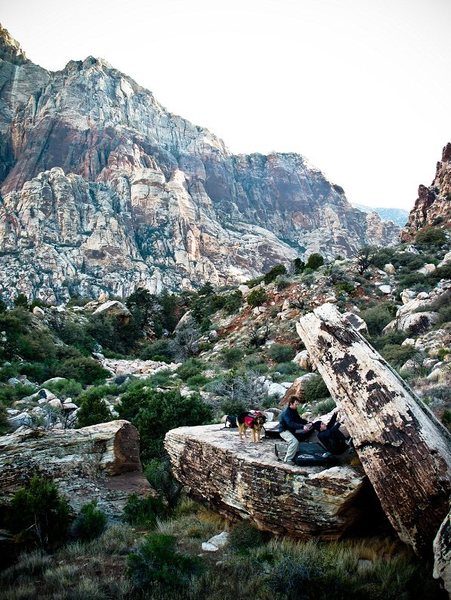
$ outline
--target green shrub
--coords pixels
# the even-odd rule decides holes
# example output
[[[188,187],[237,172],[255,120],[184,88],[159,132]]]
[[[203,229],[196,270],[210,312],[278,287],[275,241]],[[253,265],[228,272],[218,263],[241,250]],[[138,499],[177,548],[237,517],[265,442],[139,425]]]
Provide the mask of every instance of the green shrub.
[[[190,377],[186,380],[186,383],[190,389],[197,389],[205,384],[210,380],[202,374],[198,374]]]
[[[229,546],[236,552],[246,552],[251,549],[260,546],[263,542],[263,537],[262,532],[257,529],[246,521],[241,521],[230,530],[228,542]]]
[[[6,409],[4,405],[0,403],[0,435],[4,435],[8,430],[9,428]]]
[[[95,344],[94,340],[87,330],[87,327],[75,322],[67,320],[58,328],[56,328],[56,332],[61,340],[67,344],[75,347],[84,354],[92,352]]]
[[[142,545],[128,557],[128,569],[133,584],[139,589],[151,589],[155,584],[161,586],[166,590],[180,590],[190,586],[192,577],[201,572],[202,563],[198,557],[194,557],[178,552],[176,548],[176,537],[169,535],[155,533],[148,536]]]
[[[243,295],[240,290],[236,290],[225,297],[224,308],[227,314],[233,314],[237,312],[243,303]]]
[[[243,356],[243,350],[236,348],[227,348],[222,351],[221,356],[221,361],[224,367],[229,369],[234,367],[242,360]]]
[[[446,234],[442,229],[434,227],[429,227],[431,228],[426,228],[418,232],[415,238],[415,242],[417,246],[441,246],[445,244],[447,240]]]
[[[203,363],[199,360],[194,358],[190,358],[183,363],[176,371],[177,375],[184,381],[191,377],[199,374],[203,372],[204,367]]]
[[[414,347],[410,346],[402,346],[387,344],[381,351],[382,356],[394,367],[398,367],[402,366],[405,362],[414,356],[417,352]]]
[[[293,359],[296,353],[295,349],[288,345],[284,345],[275,343],[277,344],[272,344],[269,348],[268,353],[271,358],[275,361],[280,362],[285,362],[289,361]]]
[[[140,434],[140,440],[142,459],[146,460],[161,456],[163,452],[163,440],[166,433],[171,429],[183,426],[199,425],[208,423],[212,417],[211,407],[204,403],[200,396],[194,393],[189,396],[181,396],[178,391],[159,392],[147,387],[137,386],[130,389],[122,396],[121,401],[117,408],[120,417],[129,420],[137,427]]]
[[[0,386],[0,403],[9,408],[13,403],[15,401],[25,397],[31,395],[36,392],[36,387],[31,385],[16,384],[18,385],[8,385]]]
[[[305,267],[305,263],[298,257],[292,261],[292,265],[293,271],[295,275],[301,274]]]
[[[329,391],[324,381],[320,375],[315,375],[304,384],[303,389],[303,395],[302,399],[304,403],[311,403],[324,398],[330,396]]]
[[[123,518],[127,523],[143,527],[152,527],[155,525],[157,518],[164,518],[167,514],[167,509],[166,507],[160,498],[152,496],[144,497],[140,497],[135,494],[130,495],[124,508]]]
[[[296,363],[292,362],[281,362],[283,363],[278,363],[274,368],[274,370],[282,374],[283,375],[299,375],[302,371],[298,365]]]
[[[263,304],[268,300],[267,295],[264,289],[260,288],[259,288],[250,292],[248,296],[247,297],[247,302],[250,306],[254,307],[259,306]]]
[[[19,533],[23,539],[27,539],[32,543],[45,548],[51,547],[65,539],[70,522],[72,518],[70,507],[66,500],[60,496],[57,487],[53,481],[34,475],[27,486],[20,489],[15,493],[7,510],[7,526],[14,533]]]
[[[440,308],[438,312],[439,316],[438,323],[437,321],[437,326],[439,326],[445,323],[451,322],[451,305],[447,305],[449,306],[444,306]]]
[[[170,460],[165,456],[163,459],[153,459],[145,466],[144,473],[152,488],[158,492],[164,499],[170,509],[174,508],[177,504],[182,490],[182,485],[172,476]]]
[[[96,501],[92,501],[82,506],[80,512],[77,516],[72,526],[72,531],[75,537],[80,539],[83,541],[90,541],[100,536],[106,528],[107,520],[106,514],[99,509],[98,510]]]
[[[371,342],[375,349],[379,351],[386,345],[396,345],[400,346],[404,340],[408,337],[407,334],[401,331],[391,331],[384,335],[379,337],[372,338]]]
[[[140,354],[140,358],[143,360],[152,360],[166,362],[170,362],[173,360],[174,356],[169,340],[165,339],[159,339],[142,347]]]
[[[309,257],[306,264],[306,268],[309,269],[315,270],[322,266],[324,263],[324,259],[321,255],[317,253],[312,253]]]
[[[56,381],[46,384],[46,388],[48,389],[60,398],[75,397],[79,396],[83,390],[83,388],[81,384],[73,379],[65,379],[62,381]]]
[[[387,324],[393,319],[394,315],[395,307],[388,303],[382,303],[361,312],[360,317],[366,322],[370,336],[379,336]]]
[[[354,291],[355,287],[354,286],[351,282],[347,281],[342,281],[335,284],[335,289],[339,292],[343,292],[349,294],[350,294]]]
[[[447,409],[444,410],[441,420],[442,422],[449,431],[451,431],[451,411]]]
[[[284,265],[277,265],[274,267],[269,271],[265,274],[263,279],[265,284],[268,284],[272,282],[280,275],[284,275],[288,272],[287,271]]]
[[[106,378],[111,376],[111,373],[105,369],[97,362],[92,358],[80,356],[81,357],[67,359],[61,363],[58,370],[59,372],[59,376],[69,379],[73,379],[84,385],[97,384],[103,382]]]
[[[96,397],[89,396],[81,399],[79,409],[77,413],[77,427],[80,428],[101,423],[111,422],[114,419],[107,405],[103,399],[96,398]]]
[[[276,287],[277,291],[281,291],[289,287],[291,283],[289,279],[286,277],[282,276],[278,276],[275,282]]]

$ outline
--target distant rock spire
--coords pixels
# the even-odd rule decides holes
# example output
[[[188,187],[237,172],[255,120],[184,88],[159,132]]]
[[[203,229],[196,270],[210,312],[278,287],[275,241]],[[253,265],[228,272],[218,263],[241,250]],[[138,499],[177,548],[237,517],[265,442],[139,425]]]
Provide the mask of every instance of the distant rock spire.
[[[0,23],[0,59],[4,60],[13,64],[20,65],[30,62],[27,58],[19,43],[15,40],[5,28]]]

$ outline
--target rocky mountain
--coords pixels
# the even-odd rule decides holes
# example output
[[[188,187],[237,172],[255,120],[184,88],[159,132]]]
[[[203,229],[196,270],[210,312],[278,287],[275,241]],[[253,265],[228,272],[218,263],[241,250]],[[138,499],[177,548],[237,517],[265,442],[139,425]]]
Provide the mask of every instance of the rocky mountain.
[[[384,221],[390,221],[401,227],[405,225],[408,219],[409,213],[407,210],[402,209],[398,208],[376,207],[370,207],[360,204],[355,204],[355,207],[362,211],[366,213],[370,213],[375,212]]]
[[[430,186],[420,185],[418,191],[418,197],[412,210],[409,216],[408,222],[401,235],[402,241],[409,241],[413,239],[418,231],[423,228],[429,226],[434,226],[449,229],[451,225],[451,143],[449,143],[443,148],[442,155],[442,160],[437,162],[435,178]]]
[[[393,244],[399,231],[396,226],[382,222],[376,214],[366,215],[349,205],[342,188],[331,183],[299,154],[233,155],[215,135],[164,109],[152,94],[99,58],[69,62],[63,70],[51,73],[27,60],[17,43],[2,29],[0,33],[0,150],[1,163],[0,248],[1,256],[0,295],[8,299],[18,291],[50,302],[61,301],[74,294],[97,296],[102,289],[123,296],[141,285],[156,293],[164,287],[175,289],[192,287],[207,281],[217,284],[238,283],[298,256],[318,251],[326,256],[351,255],[363,244]]]

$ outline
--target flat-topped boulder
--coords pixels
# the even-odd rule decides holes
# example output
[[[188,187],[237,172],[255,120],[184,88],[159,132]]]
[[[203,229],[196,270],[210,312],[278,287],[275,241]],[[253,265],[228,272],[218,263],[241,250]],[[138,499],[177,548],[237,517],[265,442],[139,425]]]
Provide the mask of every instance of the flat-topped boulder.
[[[3,501],[7,500],[35,474],[53,479],[59,490],[77,512],[83,504],[96,499],[99,507],[111,518],[119,517],[130,493],[149,495],[152,491],[149,484],[143,475],[139,455],[139,436],[136,428],[127,421],[117,420],[75,430],[71,429],[46,431],[21,428],[12,434],[0,437],[0,495]]]
[[[290,466],[278,461],[274,452],[274,440],[264,439],[258,444],[247,441],[241,442],[237,431],[223,428],[221,424],[173,429],[166,434],[165,447],[170,457],[174,475],[183,484],[188,487],[192,496],[229,518],[249,518],[259,529],[306,539],[337,540],[363,518],[369,520],[380,515],[376,508],[371,508],[365,499],[373,493],[361,466],[346,465],[336,466],[330,468]]]

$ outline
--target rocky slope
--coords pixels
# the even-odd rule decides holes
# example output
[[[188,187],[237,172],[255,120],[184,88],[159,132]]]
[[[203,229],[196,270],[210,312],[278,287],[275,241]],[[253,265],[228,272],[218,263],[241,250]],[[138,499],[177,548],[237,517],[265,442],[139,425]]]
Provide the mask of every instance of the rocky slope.
[[[443,148],[442,155],[442,160],[437,163],[435,178],[430,186],[420,185],[418,191],[418,197],[410,214],[408,222],[401,235],[402,241],[409,241],[413,239],[418,231],[423,228],[429,226],[436,226],[448,229],[451,227],[451,143],[449,143]]]
[[[0,275],[0,293],[8,299],[15,289],[51,302],[64,300],[73,293],[95,296],[102,289],[125,296],[141,284],[156,293],[164,287],[175,289],[203,283],[225,284],[244,280],[305,253],[352,254],[361,244],[389,244],[396,240],[397,227],[384,223],[375,215],[365,215],[348,203],[342,189],[332,184],[298,154],[232,155],[216,135],[166,111],[149,92],[102,60],[90,57],[81,62],[71,61],[62,71],[50,73],[26,60],[17,43],[0,30],[0,147],[3,169],[0,173],[3,201],[0,210],[0,250],[4,267]]]

